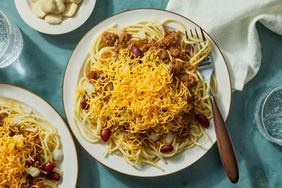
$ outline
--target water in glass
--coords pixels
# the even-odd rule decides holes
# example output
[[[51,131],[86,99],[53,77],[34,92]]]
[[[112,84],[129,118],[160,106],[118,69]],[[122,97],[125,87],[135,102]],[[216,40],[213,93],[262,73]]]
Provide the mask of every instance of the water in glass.
[[[16,61],[21,53],[23,46],[23,42],[22,35],[17,25],[9,21],[5,14],[1,11],[0,12],[0,68],[6,67]]]

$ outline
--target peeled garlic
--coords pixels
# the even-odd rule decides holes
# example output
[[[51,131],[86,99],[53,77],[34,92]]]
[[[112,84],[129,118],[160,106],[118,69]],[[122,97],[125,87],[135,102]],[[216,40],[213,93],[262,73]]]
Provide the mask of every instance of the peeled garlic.
[[[65,7],[65,11],[63,12],[63,16],[68,17],[72,17],[76,12],[78,8],[78,5],[74,3],[67,3]]]
[[[32,9],[33,13],[38,17],[40,18],[44,18],[46,14],[42,9],[42,7],[40,1],[37,1],[33,4]]]
[[[37,1],[41,4],[41,8],[43,12],[48,13],[53,12],[55,10],[56,6],[55,1],[53,0],[39,0]]]
[[[78,9],[79,5],[77,5],[83,1],[81,0],[29,0],[30,5],[33,13],[38,17],[42,19],[45,19],[46,22],[52,24],[58,24],[62,22],[63,21],[63,17],[73,17],[76,13]]]
[[[63,1],[64,0],[54,0],[56,5],[56,7],[59,12],[59,13],[63,13],[65,10],[65,5]]]
[[[45,21],[48,23],[53,24],[57,24],[61,23],[63,19],[62,16],[63,15],[55,14],[49,14],[45,16]]]
[[[76,4],[78,4],[83,0],[69,0],[72,2]]]

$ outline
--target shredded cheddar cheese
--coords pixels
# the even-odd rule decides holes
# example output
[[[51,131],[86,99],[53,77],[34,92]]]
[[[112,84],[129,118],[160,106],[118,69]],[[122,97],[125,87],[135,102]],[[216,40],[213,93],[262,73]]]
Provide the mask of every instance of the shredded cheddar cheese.
[[[183,24],[184,30],[174,30],[166,25],[167,22],[159,22],[155,20],[145,20],[122,28],[115,26],[106,30],[98,35],[93,41],[83,70],[83,74],[79,80],[74,101],[75,106],[74,115],[75,125],[82,137],[91,143],[104,142],[106,149],[105,154],[115,154],[120,155],[130,164],[137,167],[146,163],[160,168],[157,162],[173,156],[191,147],[204,144],[198,140],[206,133],[195,118],[195,114],[203,114],[210,119],[211,115],[210,103],[208,99],[209,89],[197,69],[197,65],[209,54],[211,48],[208,40],[202,42],[198,39],[186,40],[184,31],[188,29]],[[180,23],[174,20],[169,22]]]
[[[54,126],[45,119],[38,115],[28,107],[27,107],[22,104],[12,100],[4,98],[0,98],[0,188],[4,188],[9,187],[13,188],[30,187],[43,187],[41,186],[56,188],[59,182],[43,175],[47,173],[44,169],[44,164],[51,162],[55,163],[55,151],[60,151],[60,145],[59,136]],[[51,173],[57,173],[60,177],[62,172],[59,168],[55,167]]]
[[[169,67],[160,60],[157,55],[158,52],[154,52],[148,51],[142,59],[134,58],[133,60],[132,55],[128,49],[123,49],[117,59],[113,61],[109,60],[101,64],[97,64],[91,69],[94,71],[101,71],[103,72],[99,79],[91,81],[99,95],[94,97],[88,91],[89,104],[91,109],[97,117],[101,117],[104,122],[108,122],[106,126],[114,128],[118,125],[122,125],[129,122],[132,133],[146,132],[147,130],[152,129],[157,133],[167,133],[173,131],[177,131],[177,129],[181,129],[182,125],[169,122],[182,113],[187,113],[192,108],[187,99],[191,97],[190,91],[180,81],[178,84],[172,83],[173,79]],[[81,93],[86,92],[82,90]]]
[[[32,138],[33,138],[31,134],[27,134],[24,136],[21,134],[16,134],[12,136],[10,135],[12,130],[15,128],[11,125],[12,119],[10,113],[7,118],[5,118],[3,126],[0,127],[0,165],[0,187],[20,187],[21,184],[26,183],[26,177],[28,168],[26,166],[26,161],[33,151],[33,147],[35,147],[35,145]]]

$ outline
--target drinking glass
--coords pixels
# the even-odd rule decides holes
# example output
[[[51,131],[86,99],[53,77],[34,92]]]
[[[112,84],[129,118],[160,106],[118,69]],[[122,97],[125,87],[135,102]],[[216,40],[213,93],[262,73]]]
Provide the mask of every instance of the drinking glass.
[[[270,88],[263,96],[262,100],[259,100],[259,106],[260,104],[259,110],[257,113],[257,118],[256,119],[259,130],[262,135],[268,140],[274,143],[278,144],[282,146],[282,84],[278,85],[276,85]]]
[[[0,10],[0,68],[2,68],[6,67],[10,65],[17,60],[21,53],[23,46],[23,42],[22,35],[19,29],[16,24],[10,21],[4,13]]]

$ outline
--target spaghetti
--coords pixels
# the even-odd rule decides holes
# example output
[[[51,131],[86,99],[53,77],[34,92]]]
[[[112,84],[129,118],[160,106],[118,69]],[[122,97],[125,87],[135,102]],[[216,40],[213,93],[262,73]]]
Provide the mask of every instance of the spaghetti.
[[[194,38],[189,40],[185,36],[184,32],[173,30],[166,25],[171,22],[179,23],[175,21],[168,21],[161,23],[157,21],[144,21],[122,28],[114,26],[106,30],[93,40],[89,56],[86,60],[82,76],[79,81],[76,93],[74,116],[78,130],[87,141],[94,143],[101,142],[107,146],[106,154],[116,153],[123,156],[129,164],[136,166],[144,164],[150,164],[158,167],[157,161],[174,156],[184,150],[194,146],[203,144],[199,140],[205,133],[203,126],[207,127],[212,114],[208,97],[209,87],[197,70],[197,65],[210,54],[211,47],[209,42]]]
[[[16,188],[20,187],[45,188],[57,188],[63,172],[59,169],[58,164],[62,159],[63,155],[59,136],[55,127],[48,121],[19,103],[15,101],[5,99],[1,99],[0,104],[0,187],[7,187]]]

